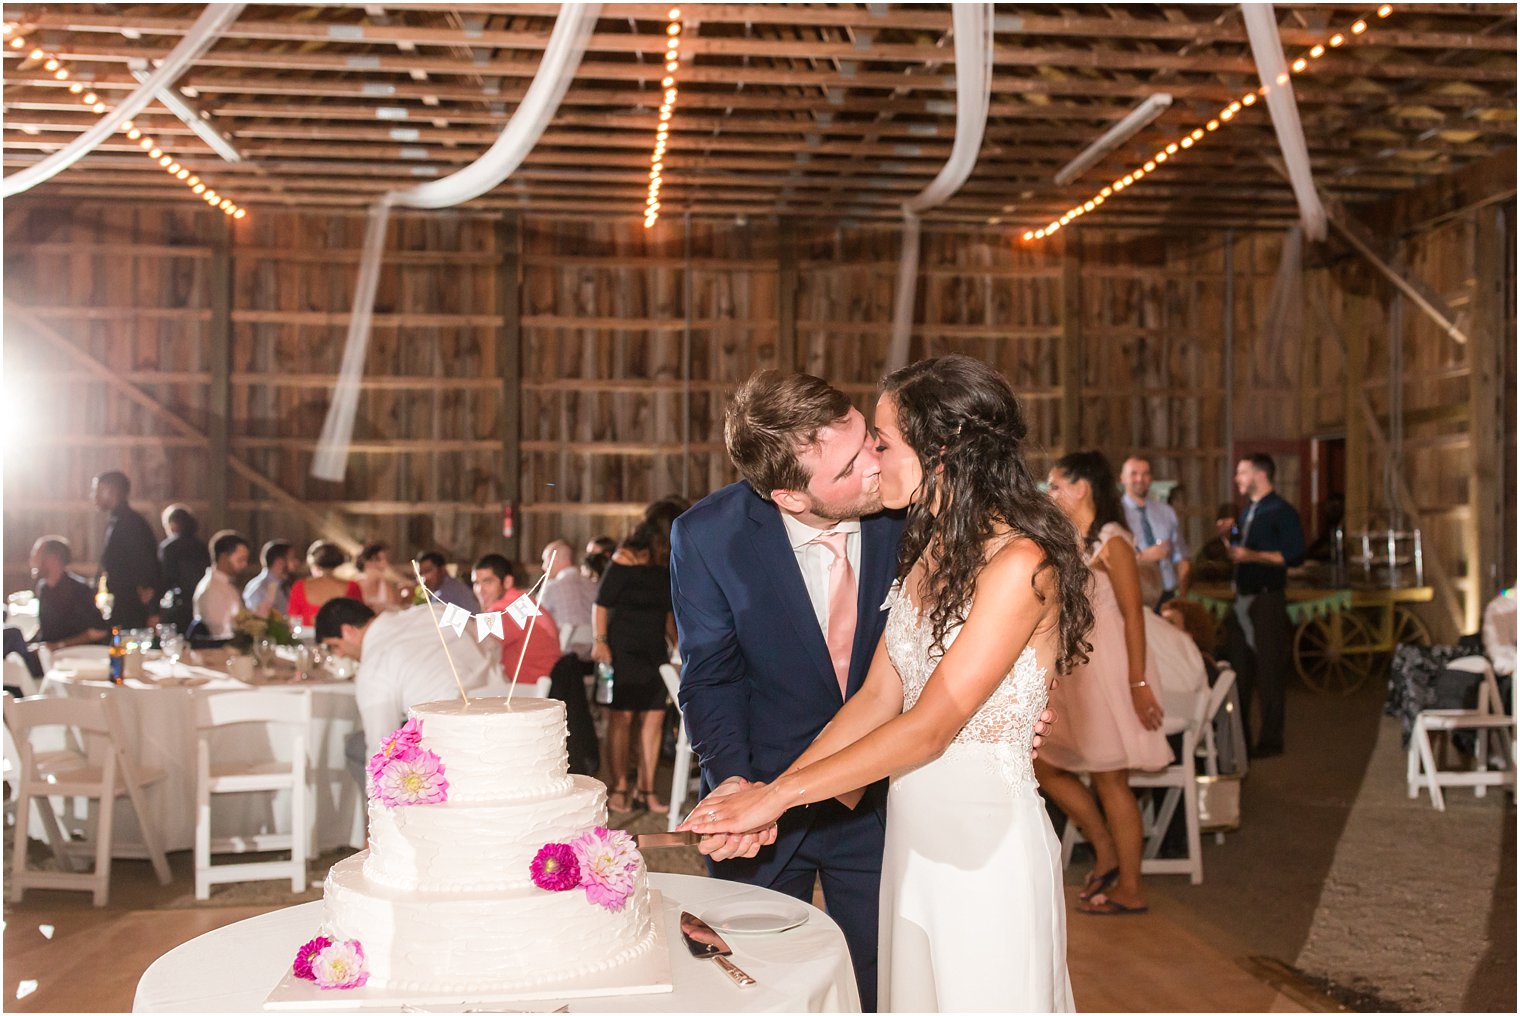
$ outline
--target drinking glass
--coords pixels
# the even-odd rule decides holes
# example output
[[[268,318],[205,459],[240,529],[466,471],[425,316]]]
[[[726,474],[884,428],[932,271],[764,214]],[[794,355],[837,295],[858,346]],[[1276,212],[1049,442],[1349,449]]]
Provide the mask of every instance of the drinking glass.
[[[160,636],[161,650],[170,662],[171,676],[177,676],[177,667],[186,647],[186,640],[178,634],[173,625],[169,625],[169,634]]]
[[[169,640],[177,637],[179,633],[176,625],[169,623],[161,623],[156,626],[155,631],[158,641],[160,649],[166,651],[166,645]]]
[[[266,639],[262,639],[255,644],[252,651],[254,657],[262,673],[267,674],[272,668],[276,658],[276,651],[274,643]]]

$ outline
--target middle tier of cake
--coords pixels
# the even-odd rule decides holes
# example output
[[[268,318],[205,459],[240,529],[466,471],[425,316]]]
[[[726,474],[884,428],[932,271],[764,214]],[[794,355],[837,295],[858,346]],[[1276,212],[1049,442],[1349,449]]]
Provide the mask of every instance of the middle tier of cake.
[[[391,808],[372,801],[369,806],[371,848],[363,872],[374,883],[405,890],[438,891],[491,891],[531,885],[530,862],[547,843],[566,842],[607,822],[605,784],[586,776],[568,777],[569,790],[534,799],[487,803],[449,801],[436,805]]]

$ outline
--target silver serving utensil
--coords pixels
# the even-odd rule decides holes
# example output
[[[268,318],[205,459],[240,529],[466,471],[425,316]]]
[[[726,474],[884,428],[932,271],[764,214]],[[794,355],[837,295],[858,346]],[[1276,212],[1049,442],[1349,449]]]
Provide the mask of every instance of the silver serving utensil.
[[[695,958],[712,958],[735,984],[741,987],[751,986],[757,983],[755,979],[731,962],[727,957],[733,953],[731,949],[717,933],[705,922],[688,912],[682,912],[680,916],[680,930],[689,949]]]
[[[647,849],[689,846],[696,846],[700,841],[700,835],[694,832],[674,832],[641,834],[636,837],[637,848],[642,851]]]

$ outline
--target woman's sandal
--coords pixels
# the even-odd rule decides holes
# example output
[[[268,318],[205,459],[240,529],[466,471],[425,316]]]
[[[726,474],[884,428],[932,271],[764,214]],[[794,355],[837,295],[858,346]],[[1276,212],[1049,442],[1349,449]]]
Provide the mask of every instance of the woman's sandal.
[[[610,791],[607,798],[607,806],[610,812],[620,814],[627,814],[634,810],[632,798],[627,789]]]
[[[1094,896],[1104,892],[1117,880],[1120,871],[1115,867],[1104,873],[1090,872],[1085,881],[1082,891],[1078,894],[1078,899],[1084,902],[1088,901]]]
[[[1142,905],[1133,907],[1122,904],[1109,898],[1104,893],[1095,893],[1093,897],[1085,901],[1077,908],[1080,912],[1100,916],[1139,915],[1148,913],[1148,905]]]
[[[668,814],[670,810],[668,805],[660,803],[653,790],[642,791],[634,791],[632,800],[635,806],[654,814]]]

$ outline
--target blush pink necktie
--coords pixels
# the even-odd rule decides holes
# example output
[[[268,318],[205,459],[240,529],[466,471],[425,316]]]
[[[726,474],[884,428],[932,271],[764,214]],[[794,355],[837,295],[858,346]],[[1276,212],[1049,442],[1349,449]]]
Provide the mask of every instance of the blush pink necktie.
[[[846,694],[857,616],[857,588],[855,576],[847,554],[848,533],[830,532],[819,535],[811,542],[824,546],[835,555],[829,573],[828,608],[826,642],[842,696]]]

